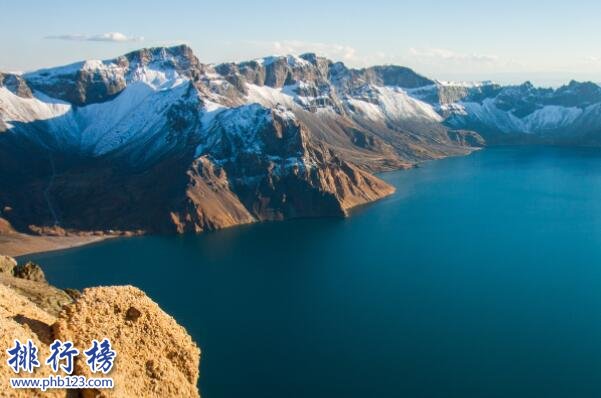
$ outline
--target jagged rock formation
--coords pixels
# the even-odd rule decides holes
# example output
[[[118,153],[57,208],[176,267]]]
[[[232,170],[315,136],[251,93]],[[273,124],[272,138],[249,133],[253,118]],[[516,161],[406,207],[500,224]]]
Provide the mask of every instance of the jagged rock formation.
[[[310,216],[342,216],[352,207],[392,194],[393,188],[370,173],[408,167],[420,161],[467,153],[482,143],[477,134],[446,128],[435,107],[412,94],[436,83],[406,68],[390,66],[355,70],[313,54],[269,58],[236,64],[202,65],[187,46],[141,50],[107,61],[89,61],[0,79],[0,120],[5,131],[0,136],[0,208],[11,209],[1,214],[17,231],[62,231],[67,234],[77,231],[197,232],[251,222]]]
[[[55,339],[72,340],[78,348],[87,348],[93,339],[110,338],[118,356],[113,369],[108,375],[115,380],[115,390],[49,390],[43,393],[38,390],[10,390],[8,379],[16,375],[6,366],[0,367],[0,397],[198,397],[197,383],[200,351],[185,330],[180,326],[141,291],[131,286],[91,288],[79,293],[71,290],[70,295],[45,283],[13,277],[7,272],[0,272],[0,345],[6,348],[14,344],[14,339],[25,341],[30,338],[39,349],[39,358],[47,358],[50,352],[49,346]],[[74,374],[94,377],[83,363],[81,358],[76,357]],[[47,365],[36,369],[32,377],[46,377],[54,374]],[[17,264],[12,258],[0,256],[0,266],[12,270]],[[0,351],[0,362],[5,363],[7,354],[4,349]]]
[[[29,262],[23,265],[18,265],[13,269],[13,273],[15,277],[23,279],[35,281],[36,282],[47,283],[43,272],[39,265],[32,262]]]
[[[0,273],[1,273],[18,278],[37,282],[46,283],[45,275],[40,266],[30,261],[25,264],[18,264],[16,260],[10,256],[0,255]]]

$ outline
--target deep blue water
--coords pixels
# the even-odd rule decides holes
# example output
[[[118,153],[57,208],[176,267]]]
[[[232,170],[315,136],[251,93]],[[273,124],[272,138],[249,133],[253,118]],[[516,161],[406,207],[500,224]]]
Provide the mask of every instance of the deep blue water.
[[[351,218],[301,220],[255,225],[188,237],[146,237],[111,241],[67,251],[29,256],[43,265],[51,284],[79,288],[95,285],[132,284],[140,287],[187,328],[202,348],[200,387],[204,398],[271,397],[425,397],[574,398],[601,397],[601,151],[592,149],[527,148],[495,148],[460,157],[431,162],[415,170],[387,173],[383,177],[399,188],[395,196],[357,210]]]

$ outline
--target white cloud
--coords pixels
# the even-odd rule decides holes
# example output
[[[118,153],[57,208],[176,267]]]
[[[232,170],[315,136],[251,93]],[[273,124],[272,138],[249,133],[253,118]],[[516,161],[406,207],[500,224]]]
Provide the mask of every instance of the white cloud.
[[[103,42],[140,42],[145,39],[141,37],[128,36],[122,33],[118,32],[109,32],[107,33],[98,34],[94,35],[74,34],[57,35],[45,36],[46,39],[62,40],[71,41],[80,41]]]
[[[292,54],[296,55],[309,52],[312,52],[322,56],[336,60],[349,61],[357,60],[357,51],[352,47],[346,45],[330,43],[312,42],[293,40],[285,41],[248,41],[247,44],[257,48],[261,54],[280,55],[287,55]]]
[[[472,53],[461,53],[446,49],[434,48],[418,49],[410,47],[409,52],[411,56],[424,60],[425,59],[436,60],[450,62],[488,63],[495,63],[499,61],[499,57],[494,55],[487,55]]]

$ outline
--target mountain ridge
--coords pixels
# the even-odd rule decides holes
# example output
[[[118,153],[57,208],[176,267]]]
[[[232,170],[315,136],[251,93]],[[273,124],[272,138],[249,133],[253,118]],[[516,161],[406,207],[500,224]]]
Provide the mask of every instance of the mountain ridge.
[[[145,48],[106,61],[88,61],[16,75],[0,74],[0,215],[19,231],[44,231],[56,227],[66,231],[198,232],[252,222],[300,217],[344,216],[354,207],[394,193],[394,189],[371,173],[410,167],[422,161],[466,154],[486,144],[500,143],[543,142],[576,144],[580,139],[596,142],[601,89],[593,83],[571,83],[556,90],[535,88],[532,84],[502,86],[488,82],[472,84],[443,82],[429,79],[408,68],[391,65],[354,69],[311,53],[294,56],[274,56],[238,63],[202,64],[188,46]]]

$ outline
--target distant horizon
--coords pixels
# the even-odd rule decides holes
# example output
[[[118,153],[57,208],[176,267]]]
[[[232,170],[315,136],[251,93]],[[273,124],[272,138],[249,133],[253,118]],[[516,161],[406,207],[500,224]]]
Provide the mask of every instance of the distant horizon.
[[[534,2],[511,0],[498,4],[468,0],[443,3],[432,0],[392,4],[384,0],[373,0],[368,4],[359,0],[306,1],[300,6],[296,3],[271,0],[258,0],[252,3],[234,0],[226,8],[218,4],[172,0],[168,6],[156,0],[106,1],[101,4],[68,0],[45,2],[8,0],[4,5],[0,21],[0,71],[28,71],[90,59],[106,59],[142,47],[164,46],[183,42],[190,45],[203,63],[235,62],[275,54],[314,52],[353,67],[388,64],[407,66],[425,76],[440,80],[467,81],[493,80],[501,84],[517,84],[531,80],[536,86],[556,87],[572,80],[601,82],[601,52],[596,39],[601,36],[601,27],[597,20],[601,12],[601,3],[585,0],[576,0],[567,4],[547,4],[543,7]]]
[[[463,83],[490,83],[502,85],[520,85],[529,82],[535,86],[541,88],[557,88],[567,85],[572,81],[583,82],[591,82],[601,86],[601,81],[596,81],[592,79],[570,77],[567,72],[563,78],[555,77],[540,78],[544,73],[533,73],[531,77],[523,80],[517,80],[517,74],[513,72],[506,72],[492,73],[488,75],[477,78],[468,79],[462,78],[460,74],[456,74],[456,79],[449,75],[445,78],[441,78],[429,75],[407,65],[392,63],[385,63],[356,66],[341,59],[337,59],[326,56],[315,51],[305,51],[294,53],[274,53],[252,58],[232,60],[224,60],[217,62],[206,62],[198,56],[198,52],[191,46],[187,43],[183,42],[156,46],[148,45],[144,45],[107,57],[92,57],[83,59],[79,59],[68,62],[55,65],[47,65],[37,68],[26,70],[8,70],[0,69],[0,72],[7,73],[17,74],[21,75],[45,69],[50,69],[72,65],[83,62],[90,61],[108,61],[129,53],[145,49],[156,48],[165,48],[183,46],[187,46],[191,48],[193,52],[200,62],[206,65],[217,65],[225,63],[238,63],[263,59],[271,57],[300,56],[306,54],[313,53],[318,56],[326,58],[333,62],[341,62],[346,66],[353,69],[359,69],[380,66],[396,66],[409,68],[418,74],[431,80],[442,82]]]

